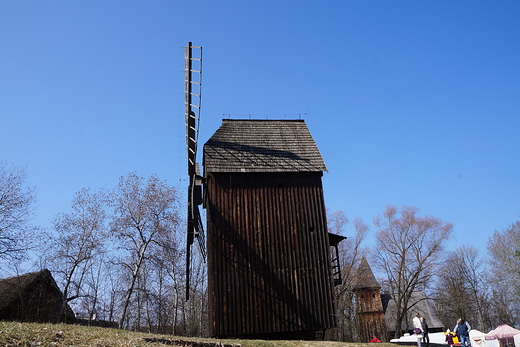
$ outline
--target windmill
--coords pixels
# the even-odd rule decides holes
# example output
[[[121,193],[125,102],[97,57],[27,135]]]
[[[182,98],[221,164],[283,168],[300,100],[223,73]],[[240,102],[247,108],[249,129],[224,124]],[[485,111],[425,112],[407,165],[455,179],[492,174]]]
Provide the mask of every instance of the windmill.
[[[190,276],[191,254],[191,246],[196,238],[198,242],[201,252],[204,258],[206,252],[203,226],[198,206],[202,203],[202,177],[200,174],[200,169],[196,160],[198,136],[199,132],[202,79],[202,47],[193,46],[190,41],[185,49],[185,110],[186,132],[187,160],[189,181],[188,190],[187,213],[186,284],[186,300],[189,300]]]
[[[189,300],[191,246],[196,238],[208,267],[208,307],[210,335],[223,338],[234,337],[271,339],[312,339],[322,337],[325,330],[335,326],[335,313],[333,285],[342,282],[332,274],[341,275],[337,256],[333,265],[330,250],[343,238],[329,236],[327,229],[326,212],[321,178],[326,167],[316,144],[304,120],[224,120],[221,126],[203,146],[204,171],[202,175],[196,160],[200,114],[202,63],[202,48],[193,46],[190,41],[185,53],[186,125],[189,184],[188,195],[186,286],[186,299]],[[207,245],[205,239],[199,208],[203,201],[202,186],[204,182],[204,206],[207,211]]]

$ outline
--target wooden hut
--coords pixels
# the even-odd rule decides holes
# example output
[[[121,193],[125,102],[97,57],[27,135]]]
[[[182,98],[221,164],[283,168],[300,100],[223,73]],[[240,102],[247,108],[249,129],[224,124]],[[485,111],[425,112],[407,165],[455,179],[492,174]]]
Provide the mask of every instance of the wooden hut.
[[[223,120],[222,125],[204,146],[203,160],[205,176],[205,206],[207,210],[209,311],[211,335],[217,337],[312,339],[316,334],[334,326],[333,280],[331,276],[330,245],[327,230],[326,215],[321,178],[326,168],[316,144],[303,120]]]
[[[48,269],[0,280],[0,320],[31,322],[42,322],[56,323],[62,306],[63,295]],[[77,323],[74,313],[67,304],[62,322],[73,323]]]

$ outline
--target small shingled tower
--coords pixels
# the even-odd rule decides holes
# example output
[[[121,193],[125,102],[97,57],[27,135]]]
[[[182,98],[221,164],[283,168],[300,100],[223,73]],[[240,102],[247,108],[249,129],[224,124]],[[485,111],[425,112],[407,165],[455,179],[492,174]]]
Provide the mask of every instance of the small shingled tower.
[[[353,288],[356,300],[356,308],[360,334],[359,335],[361,342],[369,342],[375,337],[382,341],[387,341],[387,334],[385,320],[385,314],[382,303],[380,291],[381,287],[375,278],[373,273],[365,257],[363,257],[357,271],[355,279],[355,284]]]

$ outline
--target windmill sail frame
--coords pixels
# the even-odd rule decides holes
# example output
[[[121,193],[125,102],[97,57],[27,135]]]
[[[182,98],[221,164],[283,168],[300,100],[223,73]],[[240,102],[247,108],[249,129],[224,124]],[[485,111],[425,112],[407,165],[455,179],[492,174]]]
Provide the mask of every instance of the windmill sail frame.
[[[202,177],[196,160],[199,130],[201,101],[202,81],[202,47],[193,46],[190,41],[185,49],[185,105],[186,135],[187,160],[189,180],[187,206],[187,227],[186,270],[186,300],[189,300],[190,294],[191,250],[191,246],[197,237],[200,249],[204,259],[206,250],[204,232],[198,205],[202,204]],[[194,53],[199,53],[195,56],[194,57]]]

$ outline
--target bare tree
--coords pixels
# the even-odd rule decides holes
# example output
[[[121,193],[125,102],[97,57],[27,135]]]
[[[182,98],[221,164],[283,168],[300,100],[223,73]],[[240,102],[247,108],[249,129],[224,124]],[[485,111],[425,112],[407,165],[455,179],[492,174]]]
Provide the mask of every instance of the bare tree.
[[[207,282],[207,267],[202,258],[199,252],[194,252],[191,267],[192,282],[190,288],[190,300],[182,302],[181,311],[181,318],[179,323],[183,334],[187,336],[197,336],[199,337],[208,336],[209,332],[209,318],[208,305]]]
[[[50,246],[51,263],[63,280],[63,302],[58,321],[60,322],[66,309],[68,302],[84,295],[83,283],[95,257],[102,252],[105,238],[107,234],[105,225],[106,211],[103,194],[94,192],[89,189],[83,189],[75,194],[72,203],[72,211],[68,213],[59,213],[52,223],[57,235]]]
[[[25,168],[17,167],[0,161],[0,259],[19,259],[24,256],[27,251],[35,240],[34,235],[38,228],[30,225],[29,222],[32,217],[36,198],[34,187],[25,186],[26,172]]]
[[[115,261],[108,261],[103,263],[103,266],[107,268],[107,269],[103,271],[106,275],[103,279],[103,283],[101,285],[102,290],[100,292],[101,296],[98,305],[99,317],[110,322],[114,322],[118,314],[118,303],[121,301],[120,288],[122,288],[121,277],[118,270],[119,268]]]
[[[406,206],[399,212],[395,206],[387,206],[383,214],[374,219],[374,223],[378,230],[376,237],[376,260],[380,268],[383,269],[388,279],[388,288],[396,304],[395,337],[400,337],[402,325],[414,303],[410,301],[413,292],[417,290],[424,290],[440,266],[443,247],[450,236],[452,231],[452,224],[445,222],[431,216],[419,217],[417,208],[413,206]]]
[[[159,247],[155,250],[151,259],[154,264],[154,268],[156,273],[155,278],[156,283],[155,288],[156,292],[157,320],[158,329],[163,333],[170,333],[175,335],[177,333],[178,317],[183,305],[182,292],[185,292],[184,286],[185,276],[185,247],[183,247],[183,241],[180,236],[184,234],[178,231],[160,235],[159,242]],[[192,260],[195,265],[198,257],[194,256]],[[205,305],[207,308],[207,301]]]
[[[110,307],[110,289],[111,277],[115,276],[110,271],[112,264],[109,252],[103,252],[100,256],[96,257],[96,261],[89,268],[89,270],[85,277],[85,283],[83,291],[84,295],[79,298],[84,311],[82,318],[87,318],[89,323],[95,320],[107,319],[105,313],[104,307]]]
[[[168,186],[164,181],[160,181],[155,174],[146,179],[138,176],[134,173],[130,173],[125,177],[121,177],[118,185],[114,191],[111,199],[114,210],[114,214],[111,224],[111,229],[121,243],[121,248],[125,253],[123,265],[128,274],[129,279],[122,306],[119,322],[121,328],[126,326],[127,312],[143,266],[149,255],[150,249],[156,245],[160,234],[173,232],[179,222],[178,211],[178,201],[176,189]]]
[[[365,239],[368,233],[368,227],[363,221],[357,218],[353,222],[354,230],[352,233],[345,230],[348,224],[348,219],[343,211],[336,211],[332,213],[328,212],[328,230],[332,233],[346,236],[348,238],[339,243],[342,284],[334,287],[337,309],[337,326],[335,336],[329,337],[342,341],[357,341],[357,328],[354,294],[352,290],[354,286],[354,277],[357,267],[361,258],[367,254],[367,250],[361,247],[362,243]]]
[[[494,321],[503,324],[505,323],[514,326],[520,324],[520,258],[516,257],[520,248],[520,221],[517,221],[501,231],[495,231],[489,239],[487,247],[488,251],[491,282],[493,293],[493,311],[495,314]]]
[[[485,331],[491,330],[493,326],[486,323],[484,308],[486,307],[487,299],[487,286],[484,279],[483,259],[480,257],[479,252],[474,246],[462,246],[456,250],[461,260],[460,263],[461,273],[465,282],[464,289],[468,292],[473,309],[471,313],[468,311],[466,317],[472,317],[475,326]],[[458,317],[464,317],[462,314]]]
[[[436,308],[438,315],[443,323],[448,326],[454,322],[459,317],[463,317],[467,320],[472,322],[473,327],[483,331],[491,330],[493,327],[489,317],[489,285],[486,280],[484,264],[484,258],[475,247],[463,245],[454,251],[448,253],[447,257],[442,269],[439,274],[435,294],[437,299]]]

